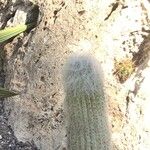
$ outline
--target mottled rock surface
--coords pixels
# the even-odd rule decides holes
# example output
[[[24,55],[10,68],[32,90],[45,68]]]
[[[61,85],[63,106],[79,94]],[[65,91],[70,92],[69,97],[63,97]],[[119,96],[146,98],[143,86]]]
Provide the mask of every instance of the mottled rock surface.
[[[7,26],[12,26],[21,23],[29,22],[38,16],[39,17],[37,27],[26,33],[19,35],[8,43],[4,43],[1,47],[4,51],[0,60],[0,78],[1,84],[5,83],[5,87],[20,93],[20,95],[0,101],[0,110],[1,114],[0,125],[0,150],[3,149],[9,150],[9,145],[12,145],[12,149],[17,150],[22,144],[22,150],[33,150],[37,148],[41,150],[59,150],[66,149],[66,138],[64,108],[64,94],[62,84],[62,67],[67,57],[74,52],[82,51],[86,52],[90,51],[101,63],[104,71],[106,96],[108,101],[110,126],[112,127],[112,142],[115,150],[150,150],[150,121],[149,117],[150,97],[149,87],[150,83],[150,34],[150,1],[148,0],[93,0],[65,0],[67,1],[59,0],[0,0],[0,25],[1,29]],[[134,72],[121,83],[118,79],[115,66],[115,62],[122,61],[129,58],[134,64]],[[8,142],[1,144],[6,141]]]

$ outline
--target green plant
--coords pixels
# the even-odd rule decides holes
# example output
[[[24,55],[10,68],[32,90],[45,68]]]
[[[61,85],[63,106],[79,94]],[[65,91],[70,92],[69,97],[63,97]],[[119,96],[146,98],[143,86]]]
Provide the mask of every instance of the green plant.
[[[0,43],[2,43],[7,40],[18,35],[19,34],[23,32],[32,26],[32,24],[24,25],[23,23],[22,25],[14,26],[16,27],[11,27],[1,30],[0,31]],[[17,95],[17,93],[15,93],[5,89],[5,88],[0,87],[0,97],[8,97]]]
[[[115,72],[114,73],[118,78],[121,83],[125,82],[130,76],[133,72],[135,70],[135,66],[133,61],[129,59],[127,59],[117,62],[116,60],[115,65]]]
[[[13,92],[10,91],[1,87],[0,88],[0,97],[6,97],[4,98],[13,96],[18,95],[17,93]]]
[[[27,30],[31,25],[32,24],[27,25],[21,24],[23,25],[18,25],[14,27],[10,27],[2,30],[0,30],[0,43],[1,43],[11,38],[16,36],[21,33]]]
[[[69,150],[110,150],[111,148],[109,129],[107,121],[105,97],[104,98],[103,86],[101,78],[102,78],[102,73],[99,69],[99,63],[91,57],[87,56],[76,56],[70,58],[67,62],[64,69],[64,85],[65,91],[66,97],[65,95],[65,100],[67,123],[67,145]]]

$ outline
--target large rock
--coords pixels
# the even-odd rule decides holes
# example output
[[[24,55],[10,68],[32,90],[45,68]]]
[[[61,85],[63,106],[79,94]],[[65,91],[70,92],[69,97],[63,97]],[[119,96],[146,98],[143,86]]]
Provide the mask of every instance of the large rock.
[[[109,114],[110,126],[112,126],[112,142],[115,150],[150,150],[150,145],[149,141],[150,133],[150,124],[149,113],[150,97],[148,87],[150,83],[149,78],[150,71],[149,66],[149,40],[150,2],[147,0],[127,0],[118,2],[114,0],[101,1],[93,0],[64,1],[60,0],[46,1],[42,0],[32,1],[39,6],[40,13],[39,23],[37,27],[27,34],[17,37],[10,43],[4,46],[5,54],[5,68],[6,77],[5,86],[20,93],[18,96],[5,100],[5,113],[16,137],[22,142],[33,141],[39,149],[44,150],[65,149],[66,138],[64,108],[63,106],[64,96],[62,85],[62,67],[66,59],[71,53],[81,51],[86,52],[91,51],[101,63],[104,71],[106,96],[109,103]],[[1,27],[12,25],[22,22],[26,19],[27,15],[34,5],[26,0],[20,0],[22,1],[2,2],[1,21]],[[122,61],[128,58],[135,62],[134,71],[130,77],[129,75],[124,83],[120,83],[117,78],[117,74],[113,74],[116,68],[114,59],[117,61]]]

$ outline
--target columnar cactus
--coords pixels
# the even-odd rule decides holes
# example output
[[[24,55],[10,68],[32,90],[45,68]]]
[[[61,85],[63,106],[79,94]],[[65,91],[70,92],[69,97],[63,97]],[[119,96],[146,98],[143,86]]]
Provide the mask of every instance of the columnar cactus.
[[[66,95],[65,100],[67,120],[67,140],[68,150],[110,150],[110,138],[107,120],[106,111],[106,106],[103,89],[103,85],[101,80],[102,76],[101,77],[102,72],[99,69],[100,67],[97,61],[92,58],[88,56],[74,56],[69,59],[66,64],[64,70],[64,86]]]

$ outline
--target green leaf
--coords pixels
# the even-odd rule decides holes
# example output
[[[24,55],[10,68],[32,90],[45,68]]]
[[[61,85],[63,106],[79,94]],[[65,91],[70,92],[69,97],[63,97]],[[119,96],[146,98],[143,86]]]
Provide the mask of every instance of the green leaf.
[[[5,89],[1,87],[0,88],[0,97],[3,97],[4,98],[13,96],[18,95],[18,94]]]
[[[1,30],[0,31],[0,43],[1,43],[19,34],[25,31],[28,27],[28,25],[27,25],[21,24],[23,25],[18,25],[14,27],[9,27],[5,29]]]

